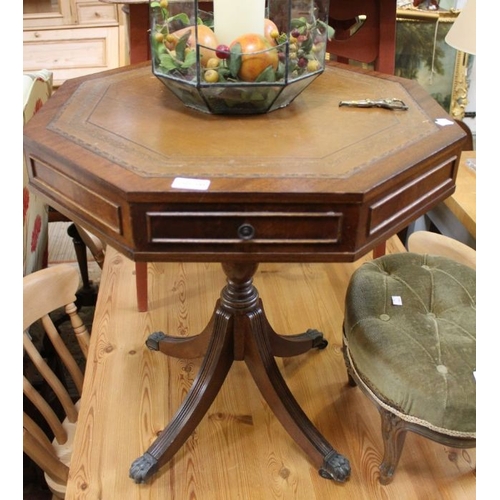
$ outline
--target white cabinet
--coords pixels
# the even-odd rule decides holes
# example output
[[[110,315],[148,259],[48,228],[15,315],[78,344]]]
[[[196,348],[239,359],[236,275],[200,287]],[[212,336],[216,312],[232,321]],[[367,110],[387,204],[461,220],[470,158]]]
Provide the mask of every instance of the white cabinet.
[[[97,0],[23,0],[23,68],[25,72],[43,69],[54,71],[54,86],[58,86],[68,79],[119,67],[128,63],[125,17],[118,5],[103,3]]]

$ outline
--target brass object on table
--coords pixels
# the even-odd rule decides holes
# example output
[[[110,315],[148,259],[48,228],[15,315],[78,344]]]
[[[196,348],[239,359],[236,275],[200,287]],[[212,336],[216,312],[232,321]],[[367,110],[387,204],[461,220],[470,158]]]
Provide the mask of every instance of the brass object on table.
[[[381,108],[393,110],[407,110],[408,106],[400,99],[393,98],[391,99],[379,99],[373,100],[369,99],[359,100],[343,100],[339,102],[339,107],[345,106],[349,107],[370,108]]]

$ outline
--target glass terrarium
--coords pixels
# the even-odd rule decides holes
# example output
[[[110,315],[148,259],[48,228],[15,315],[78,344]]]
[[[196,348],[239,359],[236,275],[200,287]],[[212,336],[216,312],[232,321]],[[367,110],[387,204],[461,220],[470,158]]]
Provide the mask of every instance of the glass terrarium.
[[[328,0],[215,0],[208,2],[193,0],[150,0],[152,70],[155,75],[187,106],[203,112],[217,114],[252,114],[265,113],[289,105],[324,69],[327,39],[334,33],[328,25]]]

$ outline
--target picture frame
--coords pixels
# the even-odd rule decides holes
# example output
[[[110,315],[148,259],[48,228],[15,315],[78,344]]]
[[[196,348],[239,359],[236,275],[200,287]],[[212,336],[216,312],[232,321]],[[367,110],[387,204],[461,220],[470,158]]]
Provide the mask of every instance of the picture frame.
[[[410,8],[397,8],[395,75],[415,80],[454,118],[463,119],[468,101],[467,97],[469,85],[468,77],[473,63],[473,56],[456,50],[445,42],[445,37],[460,12],[456,9],[433,11]]]

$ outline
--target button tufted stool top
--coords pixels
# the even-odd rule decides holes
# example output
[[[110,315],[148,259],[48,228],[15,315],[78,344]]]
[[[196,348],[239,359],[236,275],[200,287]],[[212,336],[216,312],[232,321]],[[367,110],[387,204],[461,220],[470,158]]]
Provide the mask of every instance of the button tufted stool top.
[[[418,427],[431,431],[430,438],[439,441],[432,433],[452,438],[465,439],[468,446],[475,441],[476,413],[476,386],[474,373],[476,364],[476,338],[475,331],[476,307],[475,270],[445,257],[407,253],[384,256],[364,264],[353,274],[347,291],[344,327],[344,354],[350,374],[354,380],[375,402],[383,410],[407,423],[417,425],[410,429],[425,435]],[[399,459],[398,455],[391,471],[384,471],[391,476]]]

